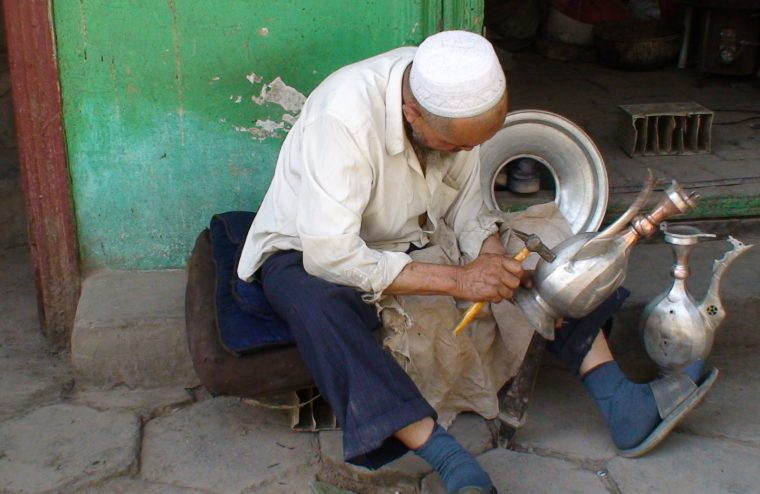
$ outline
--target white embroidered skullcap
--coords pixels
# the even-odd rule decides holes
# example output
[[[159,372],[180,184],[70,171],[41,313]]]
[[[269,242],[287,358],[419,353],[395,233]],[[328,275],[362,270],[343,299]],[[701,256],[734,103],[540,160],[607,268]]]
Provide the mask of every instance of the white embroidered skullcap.
[[[410,84],[412,92],[420,105],[435,115],[452,118],[472,117],[481,114],[496,105],[502,97],[506,89],[505,76],[492,45],[482,36],[466,31],[445,31],[431,36],[424,40],[416,51],[410,74]]]

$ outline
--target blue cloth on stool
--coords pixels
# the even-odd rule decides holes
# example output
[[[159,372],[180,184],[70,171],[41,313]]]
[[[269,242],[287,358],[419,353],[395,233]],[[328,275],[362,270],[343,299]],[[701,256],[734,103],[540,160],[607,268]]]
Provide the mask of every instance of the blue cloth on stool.
[[[286,323],[275,314],[265,296],[260,283],[256,281],[249,283],[239,279],[236,272],[240,254],[255,213],[244,211],[233,211],[213,215],[210,225],[212,251],[216,272],[215,306],[217,327],[221,344],[228,351],[237,356],[296,343]]]

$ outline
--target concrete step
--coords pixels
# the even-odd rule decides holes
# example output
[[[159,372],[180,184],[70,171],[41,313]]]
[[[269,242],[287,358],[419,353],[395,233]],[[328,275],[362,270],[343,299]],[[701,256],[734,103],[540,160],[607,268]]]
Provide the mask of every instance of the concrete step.
[[[185,270],[137,271],[115,271],[105,270],[93,273],[84,280],[72,335],[71,354],[78,385],[111,386],[121,384],[131,387],[152,388],[170,386],[194,387],[197,383],[185,337],[184,308],[184,294],[187,277]]]

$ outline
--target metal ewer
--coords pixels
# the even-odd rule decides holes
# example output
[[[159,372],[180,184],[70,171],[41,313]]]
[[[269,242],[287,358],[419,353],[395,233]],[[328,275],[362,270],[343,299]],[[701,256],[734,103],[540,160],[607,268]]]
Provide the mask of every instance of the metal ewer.
[[[704,233],[692,226],[662,223],[661,228],[664,234],[666,242],[672,245],[675,263],[670,271],[674,281],[670,288],[656,297],[645,307],[640,324],[640,329],[647,353],[663,373],[676,373],[698,359],[706,359],[712,348],[715,331],[726,316],[719,294],[721,279],[729,265],[753,245],[746,245],[729,235],[728,241],[733,247],[720,258],[714,261],[712,278],[704,300],[700,303],[696,302],[688,290],[687,281],[690,275],[689,259],[693,248],[703,239],[714,238],[716,235]]]

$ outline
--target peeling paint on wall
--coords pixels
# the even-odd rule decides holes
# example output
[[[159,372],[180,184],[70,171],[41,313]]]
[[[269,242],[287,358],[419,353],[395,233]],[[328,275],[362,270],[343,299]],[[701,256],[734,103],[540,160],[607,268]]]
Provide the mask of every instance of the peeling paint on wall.
[[[287,111],[294,111],[299,112],[305,102],[306,98],[302,93],[284,83],[279,76],[271,82],[262,86],[259,97],[252,96],[252,101],[258,105],[262,105],[268,102],[274,103],[279,105]]]
[[[249,133],[258,140],[263,140],[267,138],[276,137],[279,135],[279,131],[285,133],[290,129],[290,125],[286,125],[285,121],[276,122],[272,120],[256,120],[254,127],[234,127],[239,132],[245,132]]]
[[[269,138],[283,137],[290,129],[295,122],[306,100],[306,96],[293,87],[289,86],[279,76],[270,82],[262,85],[258,94],[251,95],[251,101],[256,105],[261,106],[272,103],[284,108],[285,112],[279,116],[279,121],[270,119],[257,119],[253,127],[234,126],[236,131],[249,133],[256,139],[260,141]],[[263,82],[263,78],[252,72],[244,77],[253,85]],[[236,103],[240,102],[239,96],[235,98],[229,97]]]
[[[264,78],[258,75],[253,72],[249,73],[251,74],[246,75],[246,79],[252,84],[260,83],[263,79]]]

